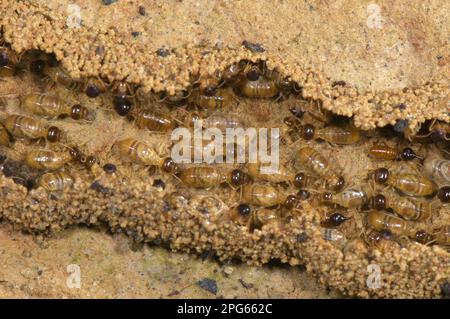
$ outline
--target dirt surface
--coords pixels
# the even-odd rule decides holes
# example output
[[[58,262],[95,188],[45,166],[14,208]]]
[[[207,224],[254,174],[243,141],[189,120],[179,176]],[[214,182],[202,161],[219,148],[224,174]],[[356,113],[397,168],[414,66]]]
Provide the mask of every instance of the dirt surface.
[[[261,267],[246,266],[238,262],[220,263],[207,254],[198,257],[180,253],[172,253],[161,247],[135,244],[127,236],[117,234],[112,236],[104,231],[84,228],[67,230],[49,239],[36,238],[13,230],[11,226],[1,225],[0,230],[0,298],[333,298],[340,297],[337,293],[319,288],[313,278],[301,266],[293,267],[272,264]],[[70,280],[71,276],[67,269],[68,265],[78,265],[80,270],[80,289]],[[206,279],[215,280],[217,287],[217,292],[199,287],[198,282]]]

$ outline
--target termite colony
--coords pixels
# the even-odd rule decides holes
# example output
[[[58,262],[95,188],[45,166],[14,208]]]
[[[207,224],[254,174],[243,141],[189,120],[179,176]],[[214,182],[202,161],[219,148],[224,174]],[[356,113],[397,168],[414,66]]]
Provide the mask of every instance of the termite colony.
[[[303,98],[301,87],[275,70],[269,70],[264,62],[243,61],[231,65],[206,79],[193,79],[194,85],[190,88],[172,95],[141,92],[140,88],[125,81],[109,82],[101,78],[72,79],[52,57],[36,51],[29,51],[19,55],[3,44],[0,50],[0,79],[4,84],[9,78],[33,77],[34,85],[15,96],[2,96],[0,135],[1,154],[15,152],[22,163],[35,174],[32,179],[25,176],[9,176],[26,186],[30,192],[40,189],[51,195],[50,199],[59,198],[73,186],[76,174],[95,182],[103,174],[122,182],[134,171],[133,178],[142,178],[166,189],[166,201],[170,203],[177,197],[200,199],[207,213],[216,204],[216,223],[233,222],[253,232],[268,227],[282,228],[296,218],[300,218],[305,204],[318,208],[324,239],[342,247],[350,239],[361,238],[369,245],[378,245],[387,241],[401,242],[408,239],[427,245],[450,246],[450,216],[448,208],[450,197],[449,123],[431,120],[412,133],[407,127],[400,132],[389,127],[365,132],[355,127],[350,119],[334,115],[322,107],[321,101]],[[170,157],[172,145],[170,134],[177,127],[192,128],[195,119],[201,119],[202,129],[217,128],[222,132],[227,128],[280,128],[280,169],[273,172],[264,171],[262,162],[181,164]],[[224,142],[223,151],[215,153],[216,158],[225,159],[231,150],[235,157],[238,146],[233,143],[230,148]],[[84,132],[99,132],[97,136],[91,133],[84,139],[77,140],[73,137]],[[113,121],[123,127],[105,129],[104,122]],[[102,137],[101,146],[91,146]],[[200,147],[207,147],[209,140],[205,140]]]

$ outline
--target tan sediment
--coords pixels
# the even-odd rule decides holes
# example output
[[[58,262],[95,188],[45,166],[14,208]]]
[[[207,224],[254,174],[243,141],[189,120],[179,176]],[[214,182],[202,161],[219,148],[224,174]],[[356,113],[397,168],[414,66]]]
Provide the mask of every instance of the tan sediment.
[[[376,77],[376,71],[364,73],[364,68],[337,72],[339,58],[331,62],[320,60],[327,48],[319,46],[336,39],[344,39],[348,44],[356,40],[351,38],[353,29],[346,29],[347,7],[331,9],[317,3],[319,13],[311,13],[309,7],[288,2],[274,15],[270,7],[256,4],[250,8],[240,3],[233,8],[224,4],[210,9],[211,15],[204,23],[216,26],[208,35],[195,41],[189,36],[174,36],[186,32],[182,27],[190,18],[181,15],[179,25],[168,10],[172,4],[142,1],[147,11],[156,17],[170,16],[174,26],[167,45],[173,52],[167,57],[159,57],[155,52],[163,43],[165,25],[152,31],[142,23],[144,40],[133,39],[129,34],[131,28],[121,20],[138,7],[132,2],[119,2],[107,8],[96,8],[103,13],[117,12],[117,23],[113,25],[86,20],[87,27],[64,29],[66,22],[62,2],[49,10],[38,1],[39,8],[26,2],[6,1],[1,8],[2,17],[0,21],[7,41],[18,51],[35,48],[54,53],[73,77],[101,76],[111,81],[123,79],[141,85],[144,91],[177,91],[187,87],[198,78],[205,78],[235,61],[265,59],[270,67],[275,67],[303,87],[303,96],[322,100],[325,107],[338,114],[354,117],[356,125],[366,129],[393,123],[400,119],[407,119],[412,126],[429,119],[449,120],[449,85],[448,44],[444,38],[448,28],[443,24],[438,28],[439,21],[447,21],[443,7],[432,6],[422,30],[416,28],[413,17],[396,23],[400,8],[393,8],[388,22],[412,28],[405,35],[414,51],[413,58],[405,60],[405,79],[384,83],[380,80],[367,83],[371,76]],[[318,212],[306,203],[300,216],[281,231],[271,227],[251,233],[232,223],[217,223],[213,214],[206,215],[198,210],[193,200],[165,211],[165,192],[159,192],[139,178],[129,186],[102,173],[96,178],[102,186],[110,188],[104,193],[89,188],[91,184],[80,179],[62,200],[51,200],[40,190],[26,196],[26,189],[1,176],[2,206],[0,210],[4,218],[32,232],[49,232],[61,230],[69,225],[107,223],[112,229],[121,228],[136,240],[168,242],[172,249],[194,252],[214,250],[221,259],[237,257],[252,264],[261,264],[274,258],[292,264],[305,263],[323,284],[334,287],[347,294],[365,297],[435,297],[440,295],[440,285],[450,279],[450,254],[439,247],[429,247],[409,242],[403,247],[395,243],[379,248],[368,248],[355,239],[344,251],[322,239],[318,223]],[[252,12],[259,12],[264,30],[255,27],[252,31],[233,34],[229,29],[224,30],[220,45],[215,48],[219,17],[226,13],[225,26],[232,22],[239,28]],[[371,263],[379,265],[382,271],[382,288],[370,289],[367,285],[368,273],[367,266]],[[244,35],[249,41],[261,43],[267,51],[254,55],[240,45]],[[297,45],[290,37],[293,30],[302,30],[305,42]],[[322,36],[315,52],[307,31]],[[351,46],[342,45],[345,53],[361,57],[367,50],[351,51]],[[417,4],[408,6],[418,19],[424,17]],[[309,21],[315,21],[321,32],[307,27]],[[293,20],[294,13],[307,13],[304,19]],[[332,86],[338,80],[347,82],[347,87]],[[282,16],[289,27],[275,24]],[[367,6],[359,7],[354,4],[363,17]],[[326,21],[308,20],[319,16]],[[435,39],[427,39],[432,29]],[[202,10],[211,5],[199,3]],[[407,106],[403,111],[398,108],[401,103]],[[101,45],[101,57],[95,54]],[[399,74],[382,75],[385,79]],[[441,53],[442,59],[434,60]]]

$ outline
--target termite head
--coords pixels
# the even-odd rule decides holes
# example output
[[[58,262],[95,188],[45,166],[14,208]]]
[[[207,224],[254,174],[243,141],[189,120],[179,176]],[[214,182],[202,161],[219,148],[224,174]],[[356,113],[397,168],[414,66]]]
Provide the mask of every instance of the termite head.
[[[179,172],[179,167],[172,158],[168,157],[166,158],[165,158],[161,167],[164,172],[175,174]]]
[[[290,210],[293,209],[296,205],[298,201],[298,200],[297,196],[293,195],[288,195],[284,203],[284,206],[288,209]]]
[[[240,186],[246,184],[248,181],[248,177],[246,173],[239,169],[236,169],[231,172],[231,183],[236,186]]]
[[[0,49],[0,67],[4,67],[8,65],[10,61],[8,53],[6,49]]]
[[[414,238],[417,242],[424,244],[428,243],[428,242],[432,241],[433,237],[432,239],[433,236],[428,233],[424,230],[420,230],[415,233]]]
[[[261,73],[258,67],[254,66],[252,67],[251,67],[249,71],[246,73],[246,77],[248,81],[256,81],[260,78],[261,74],[259,73]]]
[[[333,196],[331,192],[324,192],[321,196],[321,200],[324,202],[331,202],[333,198]]]
[[[49,128],[47,134],[47,140],[51,142],[55,142],[59,140],[60,140],[62,133],[61,135],[61,131],[58,127],[52,126],[50,127]]]
[[[385,196],[381,194],[378,194],[371,199],[371,204],[372,208],[378,210],[382,210],[386,209],[386,200]]]
[[[314,138],[315,134],[315,127],[311,124],[306,124],[301,127],[301,135],[303,139],[307,140],[311,140]]]
[[[388,169],[383,167],[384,168],[379,168],[375,170],[373,176],[376,183],[382,184],[386,183],[389,178],[390,174]]]
[[[338,226],[342,224],[344,222],[349,219],[352,219],[349,217],[347,217],[342,214],[338,212],[331,214],[327,219],[330,225],[334,226]]]
[[[417,155],[411,148],[407,147],[408,148],[403,149],[401,153],[400,154],[400,158],[403,160],[408,161],[418,157]]]

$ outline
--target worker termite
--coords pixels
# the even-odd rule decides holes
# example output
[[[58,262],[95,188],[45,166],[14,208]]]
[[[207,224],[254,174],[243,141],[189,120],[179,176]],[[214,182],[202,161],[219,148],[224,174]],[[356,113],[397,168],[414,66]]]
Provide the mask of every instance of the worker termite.
[[[396,195],[393,191],[385,195],[379,194],[371,198],[371,207],[377,210],[384,210],[390,208],[399,216],[408,220],[420,221],[424,221],[429,219],[431,215],[432,211],[432,207],[431,202],[429,202],[412,198],[407,198],[400,196]]]
[[[38,179],[38,186],[43,188],[49,193],[62,193],[68,188],[72,186],[74,182],[73,178],[68,174],[64,172],[51,172],[41,175]]]
[[[5,146],[9,145],[10,139],[9,134],[5,127],[0,122],[0,145]]]
[[[415,158],[421,159],[411,148],[407,147],[400,152],[396,149],[388,146],[384,144],[375,144],[368,150],[369,156],[370,156],[376,159],[383,160],[403,160],[407,161],[411,160]]]
[[[423,164],[425,174],[429,177],[434,181],[438,183],[446,184],[450,184],[450,160],[446,160],[435,156],[427,156]]]
[[[260,229],[264,226],[271,224],[276,224],[280,225],[281,221],[278,215],[276,210],[272,210],[263,208],[255,210],[250,214],[250,217],[248,221],[248,227],[251,232],[255,230],[256,229]]]
[[[131,115],[134,119],[136,126],[141,129],[146,129],[153,132],[167,132],[175,128],[176,123],[174,119],[170,115],[165,113],[161,111],[153,110],[141,110]]]
[[[240,116],[232,114],[224,113],[225,112],[216,111],[205,117],[201,118],[197,115],[194,114],[191,118],[191,121],[197,120],[200,121],[203,128],[218,128],[225,133],[227,128],[246,128],[246,124],[244,120]]]
[[[132,138],[127,138],[122,140],[115,142],[111,150],[122,159],[128,161],[140,163],[146,165],[150,165],[160,167],[163,171],[173,173],[179,168],[171,158],[164,158],[160,157],[155,150],[146,144]]]
[[[284,204],[287,196],[280,191],[276,188],[270,185],[255,183],[244,185],[242,191],[242,199],[247,203],[258,206],[266,207],[270,207],[282,204]]]
[[[202,92],[198,89],[193,91],[188,98],[188,102],[199,107],[203,109],[210,110],[222,110],[230,104],[234,97],[230,89],[218,89],[214,87],[209,87]]]
[[[326,124],[330,123],[333,119],[333,115],[330,111],[323,109],[321,100],[297,100],[295,106],[290,107],[290,112],[297,117],[302,117],[308,115],[312,119],[322,123]]]
[[[367,220],[368,226],[377,231],[388,230],[394,235],[403,236],[407,236],[411,235],[411,231],[409,228],[410,226],[408,222],[398,217],[393,216],[380,211],[370,211],[367,216]]]
[[[318,139],[324,140],[332,144],[341,145],[349,145],[358,143],[361,139],[361,135],[359,130],[355,128],[350,128],[346,129],[338,127],[332,126],[328,126],[323,128],[317,129],[311,124],[305,124],[300,127],[300,135],[303,139],[307,140]]]
[[[236,63],[228,66],[222,71],[218,71],[216,74],[216,78],[220,80],[222,80],[222,84],[218,85],[220,86],[224,84],[233,85],[239,80],[239,75],[243,68],[243,67],[240,63]]]
[[[345,183],[344,178],[335,172],[335,170],[327,159],[320,153],[316,150],[308,146],[300,148],[296,155],[296,160],[300,168],[305,168],[313,173],[317,175],[325,180],[328,186],[335,190],[340,190],[344,187]]]
[[[68,151],[60,151],[60,152],[44,149],[34,149],[27,152],[25,156],[24,162],[30,167],[35,169],[44,170],[57,170],[61,168],[66,164],[77,158],[79,154],[77,150],[71,149]]]
[[[78,104],[71,106],[65,101],[57,97],[44,94],[27,94],[21,102],[21,107],[25,110],[35,115],[40,116],[51,119],[61,116],[68,115],[75,120],[85,119],[90,121],[94,120],[93,112],[91,112],[86,108]]]
[[[240,93],[245,96],[251,98],[271,98],[276,96],[279,94],[279,90],[275,82],[275,81],[267,79],[261,72],[261,70],[256,66],[252,66],[249,70],[245,72],[238,86]]]
[[[387,184],[394,187],[406,195],[411,196],[430,196],[435,194],[437,190],[437,186],[434,182],[423,176],[415,174],[410,173],[402,174],[391,174],[387,168],[379,168],[374,171],[373,177],[375,181],[380,184]]]
[[[262,164],[259,161],[255,163],[248,163],[247,166],[249,176],[256,180],[260,180],[265,181],[276,183],[287,182],[294,182],[297,175],[285,166],[281,164],[278,170],[273,170],[268,167],[267,168]]]
[[[179,179],[185,184],[192,187],[197,188],[208,188],[219,185],[224,183],[228,183],[234,186],[240,186],[246,183],[247,180],[246,175],[243,171],[239,169],[235,169],[231,170],[225,167],[207,166],[193,166],[182,170],[178,175]]]
[[[58,66],[46,66],[43,71],[43,75],[49,80],[55,84],[60,85],[72,91],[77,92],[82,91],[84,85],[81,80],[74,79],[67,74],[63,69]]]
[[[61,131],[58,127],[52,126],[48,126],[43,122],[34,118],[20,115],[11,115],[3,120],[3,124],[10,134],[15,137],[33,139],[44,138],[51,142],[59,141],[61,137]]]
[[[336,204],[343,207],[348,208],[361,208],[368,203],[369,199],[372,194],[372,189],[368,186],[357,187],[353,187],[347,188],[340,192],[335,194],[329,193],[331,192],[326,192],[321,195],[321,201],[324,203],[329,203]]]

